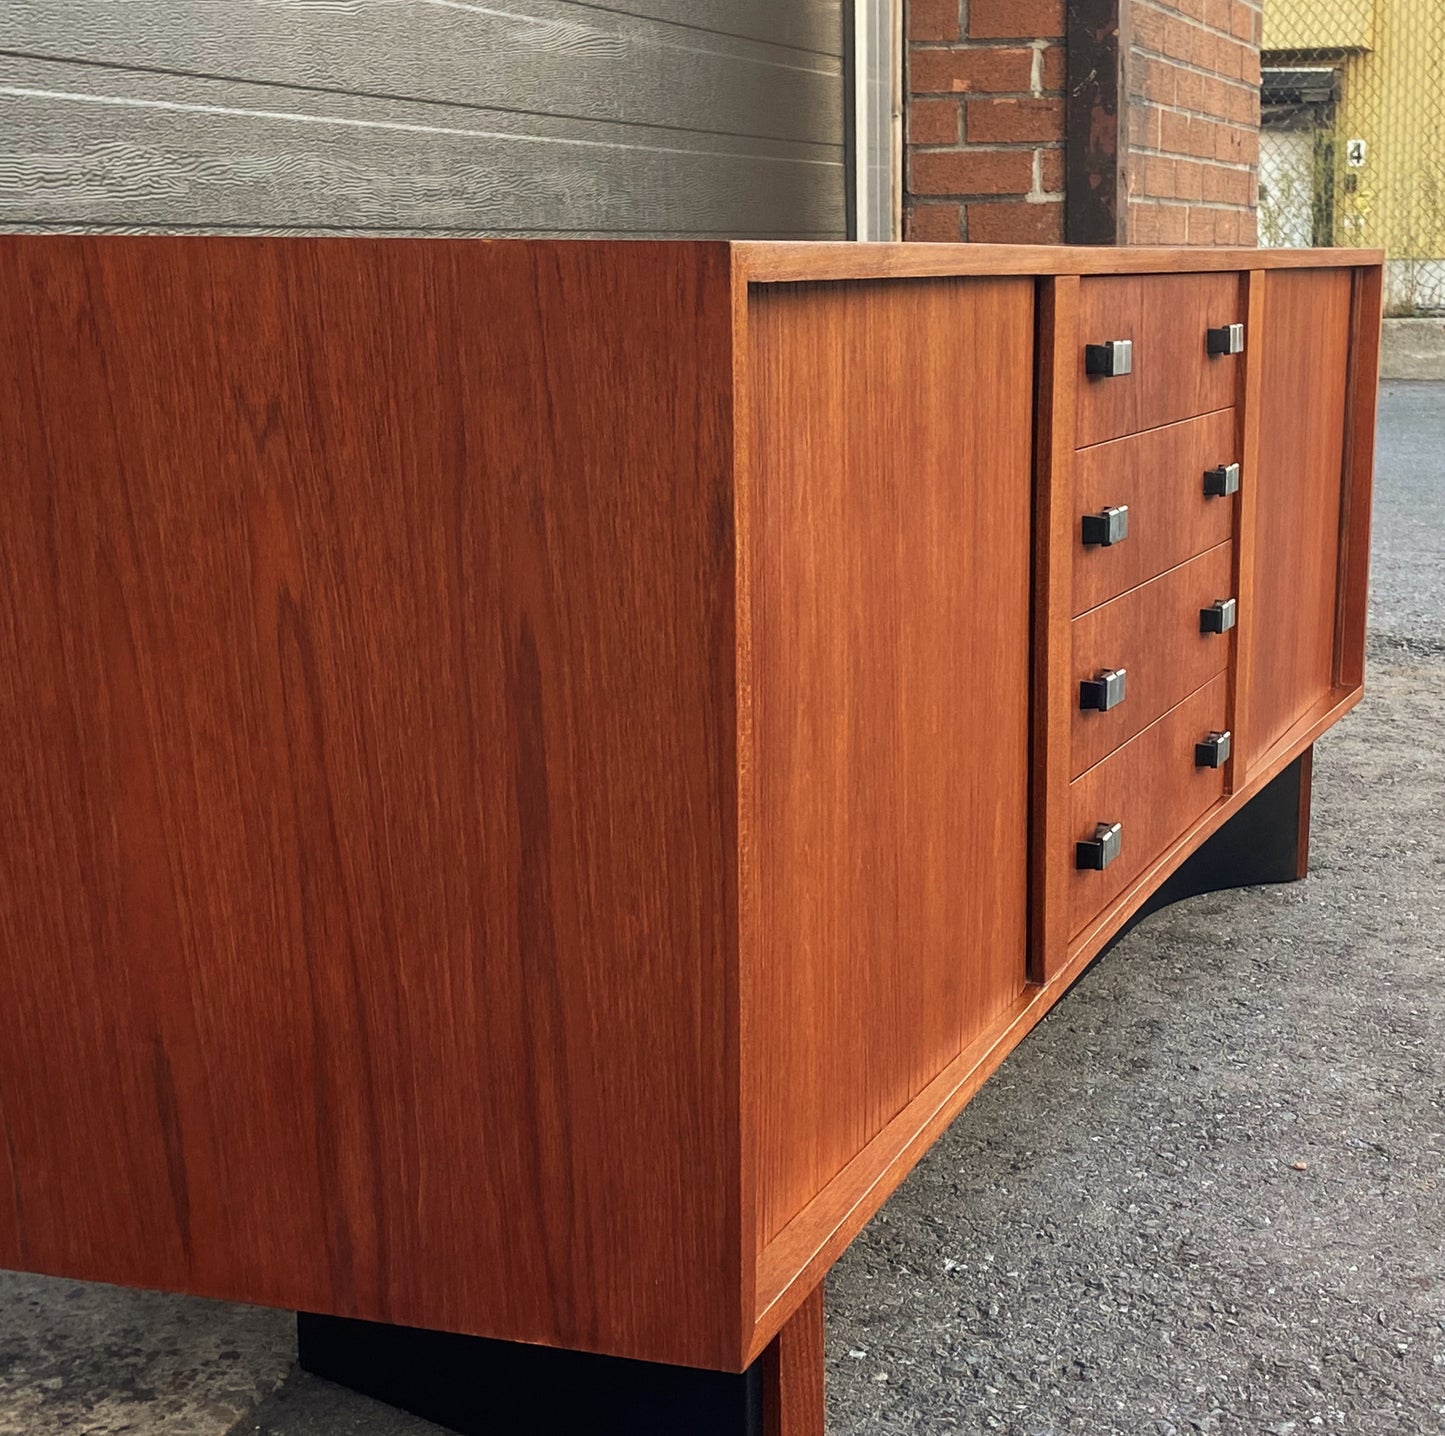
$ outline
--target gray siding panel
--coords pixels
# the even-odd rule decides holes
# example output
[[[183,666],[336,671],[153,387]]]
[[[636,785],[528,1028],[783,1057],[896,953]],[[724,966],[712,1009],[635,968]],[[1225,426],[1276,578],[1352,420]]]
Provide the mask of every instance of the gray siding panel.
[[[445,232],[838,236],[846,226],[842,0],[507,0],[506,6],[445,0],[0,0],[0,226],[441,231]]]
[[[841,153],[830,147],[692,134],[443,107],[28,60],[0,59],[0,104],[6,139],[0,154],[0,220],[13,224],[180,228],[330,228],[572,233],[808,234],[826,230],[826,216],[842,214],[844,177]]]
[[[0,9],[0,52],[184,74],[573,118],[812,142],[841,138],[843,103],[840,59],[587,8],[564,0],[510,0],[506,9],[383,0],[355,0],[347,6],[228,0],[5,0]]]

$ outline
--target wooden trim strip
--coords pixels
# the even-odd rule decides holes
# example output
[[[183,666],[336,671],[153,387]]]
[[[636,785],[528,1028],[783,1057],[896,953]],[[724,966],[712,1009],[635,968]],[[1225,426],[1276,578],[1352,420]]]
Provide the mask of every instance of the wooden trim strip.
[[[1361,267],[1354,272],[1344,451],[1334,681],[1350,687],[1364,682],[1372,492],[1383,304],[1383,271],[1377,267]]]
[[[1030,917],[1028,977],[1035,984],[1049,980],[1049,963],[1062,957],[1066,941],[1067,891],[1054,857],[1065,848],[1068,821],[1072,707],[1068,700],[1071,677],[1073,550],[1071,527],[1079,312],[1079,279],[1071,275],[1041,282],[1038,306],[1038,355],[1033,597],[1034,647],[1032,707]]]
[[[1252,646],[1242,640],[1255,620],[1255,543],[1259,488],[1260,416],[1263,376],[1263,344],[1266,276],[1261,270],[1251,270],[1246,276],[1246,343],[1238,409],[1241,476],[1241,489],[1235,500],[1235,591],[1238,601],[1239,621],[1235,631],[1227,710],[1233,739],[1225,780],[1225,792],[1232,793],[1241,785],[1248,770],[1246,751],[1249,733],[1241,733],[1242,697],[1249,692]]]
[[[1308,268],[1379,267],[1385,258],[1383,250],[1300,249],[1242,249],[1130,247],[1046,246],[965,244],[734,241],[730,247],[747,283],[766,283],[901,278],[1169,273],[1193,273]]]

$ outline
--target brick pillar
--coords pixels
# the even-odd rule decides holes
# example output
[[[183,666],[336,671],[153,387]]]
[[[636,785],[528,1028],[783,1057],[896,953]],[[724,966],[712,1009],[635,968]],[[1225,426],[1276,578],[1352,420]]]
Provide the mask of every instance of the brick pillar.
[[[1129,241],[1138,244],[1253,245],[1256,241],[1257,172],[1259,152],[1261,7],[1258,0],[1133,0],[1129,93]]]
[[[1260,0],[1068,0],[1068,33],[1077,80],[1066,108],[1065,0],[906,0],[907,103],[904,232],[907,239],[1018,243],[1063,241],[1150,244],[1254,244],[1258,164]]]
[[[989,242],[1061,242],[1063,232],[1064,51],[1063,46],[1063,0],[907,0],[907,156],[904,228],[907,239]]]

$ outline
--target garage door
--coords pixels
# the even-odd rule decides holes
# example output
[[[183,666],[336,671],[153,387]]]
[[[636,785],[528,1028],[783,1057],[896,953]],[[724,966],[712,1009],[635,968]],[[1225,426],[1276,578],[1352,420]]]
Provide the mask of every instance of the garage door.
[[[523,234],[841,237],[847,228],[842,0],[618,0],[604,5],[538,0],[4,0],[0,17],[0,226],[233,230],[318,230]]]

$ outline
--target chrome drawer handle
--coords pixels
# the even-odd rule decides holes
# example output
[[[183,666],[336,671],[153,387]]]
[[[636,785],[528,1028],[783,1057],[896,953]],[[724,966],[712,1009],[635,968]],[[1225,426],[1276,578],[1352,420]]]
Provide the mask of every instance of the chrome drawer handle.
[[[1085,350],[1085,368],[1088,375],[1104,377],[1117,377],[1132,373],[1132,340],[1110,340],[1100,344],[1087,344]]]
[[[1076,843],[1076,869],[1098,871],[1106,868],[1121,855],[1121,823],[1098,823],[1091,838]]]
[[[1122,541],[1127,537],[1129,529],[1129,509],[1127,505],[1104,508],[1100,513],[1084,515],[1082,519],[1082,541],[1085,546],[1096,546],[1109,547]]]
[[[1235,323],[1224,326],[1207,328],[1207,351],[1210,356],[1235,355],[1242,353],[1244,349],[1245,327],[1243,323]]]
[[[1210,732],[1205,740],[1195,745],[1195,767],[1217,769],[1224,765],[1230,758],[1232,746],[1232,736],[1229,730]]]
[[[1095,678],[1082,680],[1080,684],[1079,706],[1083,710],[1108,711],[1123,702],[1126,695],[1126,669],[1103,670]]]
[[[1237,601],[1233,597],[1216,601],[1209,606],[1200,610],[1200,633],[1222,634],[1235,626],[1237,618]]]
[[[1240,466],[1237,462],[1206,469],[1204,473],[1204,495],[1209,496],[1229,496],[1238,492],[1240,485]]]

